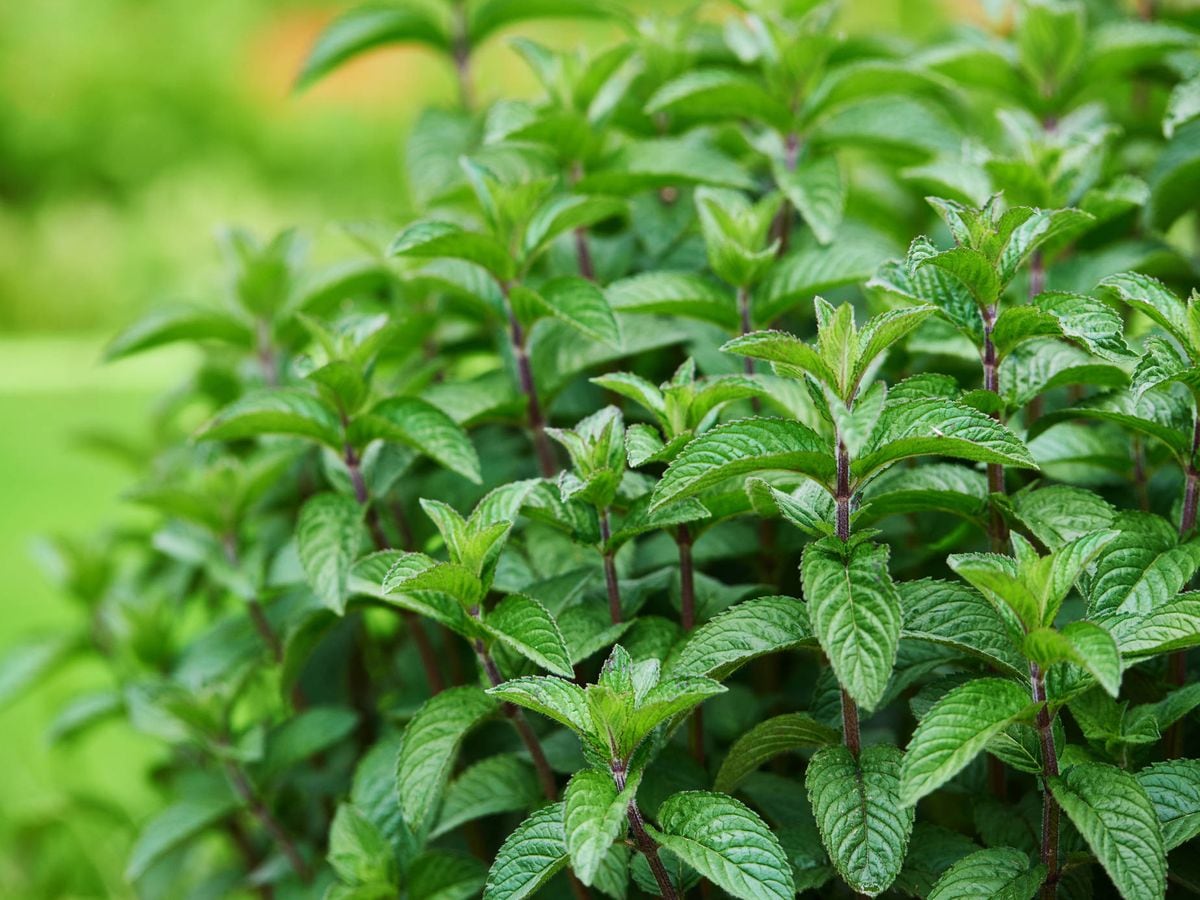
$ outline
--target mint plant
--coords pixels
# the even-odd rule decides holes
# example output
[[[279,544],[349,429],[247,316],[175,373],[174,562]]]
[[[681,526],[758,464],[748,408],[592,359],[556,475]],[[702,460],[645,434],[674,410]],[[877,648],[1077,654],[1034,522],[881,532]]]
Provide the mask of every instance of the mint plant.
[[[716,22],[587,3],[404,1],[349,10],[321,35],[299,79],[305,85],[381,43],[424,43],[456,68],[461,104],[418,116],[405,148],[411,203],[400,223],[346,226],[356,254],[325,268],[308,264],[300,235],[225,234],[229,276],[220,304],[156,311],[112,340],[112,360],[182,341],[197,348],[196,372],[161,405],[140,444],[121,444],[139,472],[127,498],[143,511],[119,532],[45,545],[51,572],[80,609],[77,628],[16,645],[0,663],[0,700],[17,696],[71,661],[89,659],[111,682],[60,711],[51,738],[82,741],[100,721],[119,720],[161,744],[152,779],[163,805],[133,840],[126,876],[140,897],[231,895],[347,898],[702,897],[1158,898],[1192,891],[1200,806],[1195,649],[1199,644],[1200,330],[1193,223],[1200,50],[1194,18],[1168,4],[1147,4],[1137,20],[1102,4],[1033,0],[1007,4],[1011,30],[959,27],[943,42],[847,34],[832,3],[744,0]],[[575,50],[515,39],[538,95],[499,100],[469,68],[476,47],[524,20],[576,16],[615,24],[613,42]]]

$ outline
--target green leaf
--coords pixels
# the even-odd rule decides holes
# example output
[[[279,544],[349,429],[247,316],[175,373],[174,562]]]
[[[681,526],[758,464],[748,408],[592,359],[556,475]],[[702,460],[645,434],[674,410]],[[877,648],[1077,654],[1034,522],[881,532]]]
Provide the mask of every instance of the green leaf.
[[[583,334],[616,347],[621,346],[621,336],[617,322],[603,292],[591,281],[575,276],[562,276],[545,283],[535,292],[521,289],[534,300],[539,309],[564,321]]]
[[[915,467],[892,467],[873,479],[863,491],[861,505],[852,513],[855,524],[877,521],[887,516],[926,511],[948,512],[983,525],[987,512],[988,488],[985,473],[954,463],[930,463]]]
[[[939,700],[923,717],[914,732],[904,755],[899,793],[903,804],[910,806],[954,777],[999,733],[1012,724],[1027,718],[1037,709],[1023,685],[1006,679],[984,678],[971,681],[952,690]]]
[[[1027,340],[1042,337],[1058,337],[1062,332],[1058,319],[1047,311],[1035,306],[1014,306],[1003,310],[997,318],[993,330],[993,339],[998,359],[1002,360],[1017,346]]]
[[[930,305],[921,305],[890,310],[870,318],[859,331],[858,338],[859,345],[857,361],[852,377],[852,383],[859,384],[868,367],[881,353],[902,340],[929,317],[937,311],[937,307]]]
[[[958,402],[935,398],[922,400],[890,402],[886,405],[864,454],[852,462],[852,475],[861,480],[884,467],[902,459],[925,455],[946,456],[980,462],[996,463],[1021,468],[1038,468],[1024,444],[1008,429],[981,411]]]
[[[340,421],[335,410],[323,400],[312,394],[297,388],[273,388],[250,392],[224,408],[199,431],[198,438],[208,440],[239,440],[267,434],[282,434],[306,437],[322,443],[340,453],[342,449]]]
[[[1023,653],[1030,659],[1038,663],[1043,669],[1060,662],[1071,662],[1090,672],[1105,691],[1115,698],[1119,690],[1122,667],[1121,657],[1116,641],[1106,629],[1092,622],[1078,621],[1068,623],[1058,630],[1046,627],[1036,629],[1026,634]]]
[[[804,592],[814,633],[827,656],[840,685],[863,707],[872,711],[883,696],[896,660],[902,618],[899,596],[887,570],[888,548],[864,542],[849,547],[833,536],[808,544],[803,554],[801,572]]]
[[[549,245],[556,237],[572,229],[585,228],[625,212],[626,204],[619,198],[570,194],[554,197],[535,212],[526,228],[523,240],[523,246],[527,261]]]
[[[1038,890],[1046,873],[1046,867],[1040,863],[1031,867],[1029,858],[1025,853],[1006,847],[998,847],[976,851],[954,863],[939,879],[927,895],[926,900],[973,900],[984,897],[994,900],[1030,900]]]
[[[0,706],[21,697],[34,685],[64,662],[79,645],[73,635],[54,634],[36,638],[29,638],[5,649],[0,659]]]
[[[273,729],[267,737],[261,772],[262,776],[271,777],[284,773],[288,768],[336,745],[352,732],[359,718],[353,710],[336,706],[315,706],[304,710]]]
[[[625,830],[628,806],[633,795],[628,784],[624,791],[619,792],[610,774],[593,769],[585,769],[576,773],[571,779],[565,791],[563,820],[572,870],[585,885],[592,886],[609,849]],[[636,780],[632,786],[636,789]]]
[[[753,182],[740,165],[695,134],[682,138],[659,138],[636,141],[624,145],[601,166],[592,168],[576,186],[577,190],[599,193],[629,194],[666,187],[706,184],[747,190],[755,188]]]
[[[613,283],[607,287],[606,294],[613,310],[625,313],[676,315],[711,322],[731,331],[738,326],[738,315],[733,296],[728,290],[709,279],[686,272],[653,271],[632,276]]]
[[[857,760],[846,747],[828,747],[817,752],[809,763],[805,778],[805,784],[823,844],[842,879],[854,890],[875,897],[889,887],[901,870],[914,820],[913,808],[899,802],[901,753],[894,747],[879,745],[862,748]]]
[[[1155,807],[1134,775],[1112,766],[1088,762],[1073,766],[1060,777],[1047,778],[1047,783],[1054,797],[1087,843],[1125,900],[1138,900],[1163,897],[1166,885],[1166,861],[1163,835]]]
[[[352,439],[360,447],[374,439],[380,439],[409,446],[448,469],[462,475],[476,484],[481,483],[480,464],[477,453],[466,432],[445,413],[426,401],[408,397],[394,397],[379,402],[364,415],[355,420],[351,432]]]
[[[374,824],[351,804],[342,802],[338,807],[330,826],[327,859],[341,880],[352,885],[369,885],[381,882],[385,884],[396,880],[395,852],[389,842]]]
[[[352,498],[341,494],[325,493],[316,496],[307,501],[301,510],[296,529],[296,541],[301,564],[309,584],[323,605],[340,615],[344,613],[349,591],[350,572],[363,540],[362,519],[362,507]]]
[[[246,348],[253,344],[253,333],[247,324],[233,315],[224,311],[198,308],[170,308],[153,311],[117,335],[105,348],[104,359],[112,361],[179,341],[216,341]]]
[[[554,875],[566,865],[569,857],[564,826],[564,803],[560,802],[544,807],[530,815],[502,844],[489,871],[483,894],[484,900],[517,900],[530,896],[538,890]]]
[[[462,854],[432,849],[415,858],[406,872],[406,885],[409,895],[427,900],[470,900],[478,897],[485,884],[486,871],[480,861]],[[387,884],[388,889],[393,890],[392,884]]]
[[[996,303],[1003,286],[992,264],[982,252],[965,246],[958,246],[922,260],[922,265],[935,267],[944,271],[958,279],[974,299],[978,307],[984,308],[990,307]]]
[[[402,813],[411,830],[418,835],[426,834],[432,826],[438,811],[444,789],[462,742],[468,732],[494,713],[498,707],[497,701],[479,688],[472,686],[461,686],[446,689],[429,700],[419,709],[407,726],[396,769],[396,784]]]
[[[430,835],[431,839],[454,830],[463,824],[486,816],[526,810],[537,806],[544,798],[535,773],[529,764],[517,754],[501,754],[486,758],[464,770],[447,788],[439,819]]]
[[[1135,774],[1155,809],[1162,829],[1165,849],[1169,851],[1185,843],[1200,833],[1200,761],[1181,759],[1155,763]]]
[[[790,170],[778,164],[774,166],[773,172],[776,183],[784,195],[806,222],[821,245],[828,245],[834,240],[836,231],[842,220],[846,199],[846,187],[835,156],[827,155],[804,161],[795,168]]]
[[[439,562],[421,553],[403,553],[393,559],[383,579],[382,590],[385,597],[396,594],[415,594],[419,592],[432,592],[448,594],[467,608],[477,605],[482,598],[484,587],[478,577],[470,570],[460,565]]]
[[[765,90],[760,81],[731,70],[710,68],[690,70],[662,86],[652,95],[646,105],[645,110],[649,115],[666,114],[685,120],[699,121],[729,119],[745,119],[762,122],[780,130],[787,130],[791,117],[788,107]]]
[[[392,0],[386,4],[372,3],[352,9],[336,19],[322,31],[309,54],[297,79],[297,87],[306,87],[353,58],[371,49],[391,43],[407,42],[420,43],[449,53],[450,39],[444,12],[437,3],[424,0]]]
[[[574,683],[550,676],[529,676],[510,680],[490,689],[487,693],[501,701],[512,703],[548,717],[571,729],[582,737],[589,737],[592,728],[590,712],[584,690]]]
[[[481,266],[499,280],[506,281],[515,275],[515,265],[506,248],[493,238],[486,235],[467,231],[457,225],[445,221],[423,220],[410,225],[397,235],[388,248],[389,255],[426,259],[437,259],[441,258],[460,259]]]
[[[1056,318],[1063,335],[1079,341],[1091,352],[1106,359],[1117,361],[1129,359],[1131,353],[1122,336],[1123,324],[1120,315],[1106,303],[1084,294],[1052,291],[1046,291],[1034,298],[1038,308],[1047,312]]]
[[[1065,209],[1036,210],[1011,233],[1000,257],[998,271],[1002,285],[1006,285],[1012,280],[1019,268],[1034,251],[1050,242],[1064,239],[1087,228],[1094,220],[1091,215],[1078,209],[1064,208]]]
[[[1188,80],[1179,82],[1173,89],[1169,98],[1163,121],[1163,133],[1168,138],[1172,138],[1179,127],[1195,119],[1200,117],[1200,76],[1194,76]]]
[[[936,643],[979,658],[1016,676],[1025,677],[1028,667],[1014,644],[1005,621],[993,606],[979,593],[963,584],[927,579],[897,583],[903,614],[901,637]]]
[[[838,731],[819,723],[804,713],[789,713],[764,720],[740,736],[730,748],[714,780],[713,789],[722,793],[732,793],[740,782],[766,762],[783,753],[814,747],[821,747],[837,743],[841,739]]]
[[[793,598],[784,596],[768,596],[742,602],[725,611],[694,631],[680,650],[669,662],[666,669],[668,675],[702,675],[723,680],[747,662],[764,655],[815,643],[805,604]]]
[[[646,827],[659,844],[721,889],[742,900],[791,899],[795,894],[791,865],[778,840],[759,816],[740,802],[726,795],[699,791],[686,791],[672,796],[662,803],[657,812],[658,828]]]
[[[625,18],[621,8],[605,0],[483,0],[471,8],[467,26],[467,37],[472,45],[478,44],[497,31],[518,23],[540,18],[589,19]]]
[[[234,797],[224,790],[216,790],[175,803],[161,811],[142,828],[132,848],[125,872],[125,878],[132,882],[141,878],[155,862],[235,811],[238,805]]]
[[[1113,526],[1119,533],[1098,560],[1087,594],[1090,613],[1099,617],[1122,613],[1150,613],[1166,599],[1174,596],[1187,584],[1200,566],[1200,539],[1193,538],[1179,545],[1176,530],[1165,520],[1145,513],[1123,512],[1115,518]]]
[[[771,362],[777,374],[801,380],[808,374],[835,391],[840,387],[839,378],[818,350],[791,334],[781,331],[770,330],[752,332],[736,338],[723,345],[722,351],[753,359],[758,359]]]
[[[1102,617],[1103,624],[1113,633],[1123,657],[1140,658],[1187,649],[1200,644],[1200,594],[1184,593],[1163,602],[1147,613],[1128,613]]]
[[[563,638],[553,617],[541,603],[531,597],[512,593],[486,614],[483,623],[483,628],[510,648],[550,672],[568,678],[574,677],[569,654]]]
[[[1187,349],[1190,345],[1186,305],[1160,282],[1149,276],[1133,272],[1126,272],[1109,276],[1101,281],[1098,287],[1114,296],[1130,307],[1142,313],[1163,328]]]
[[[689,442],[670,465],[655,488],[651,505],[651,511],[670,502],[694,496],[728,479],[766,471],[793,471],[828,485],[834,474],[834,458],[828,443],[808,427],[798,422],[779,419],[749,418],[718,426]]]

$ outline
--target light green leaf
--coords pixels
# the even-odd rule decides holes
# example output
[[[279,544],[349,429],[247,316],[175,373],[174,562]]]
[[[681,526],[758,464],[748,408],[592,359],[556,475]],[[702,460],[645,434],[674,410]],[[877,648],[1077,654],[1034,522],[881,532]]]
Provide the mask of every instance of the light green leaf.
[[[830,154],[802,162],[791,171],[777,163],[774,168],[774,177],[779,188],[808,225],[819,243],[826,246],[833,241],[838,227],[842,221],[846,198],[846,188],[836,158]]]
[[[741,602],[720,614],[694,631],[680,650],[666,665],[667,676],[702,675],[723,680],[743,664],[760,656],[815,643],[805,604],[793,598],[784,596],[769,596]]]
[[[523,22],[535,19],[590,19],[625,18],[622,8],[606,0],[484,0],[471,7],[467,28],[468,37],[471,45],[477,44],[501,29]]]
[[[395,851],[385,837],[371,820],[349,803],[340,803],[329,829],[329,845],[326,857],[332,867],[342,881],[352,885],[370,885],[381,882],[387,884],[396,878]]]
[[[781,754],[801,749],[831,745],[841,740],[839,732],[816,721],[804,713],[788,713],[764,720],[740,736],[730,748],[714,780],[713,789],[722,793],[732,793],[743,779],[771,759]]]
[[[899,460],[923,455],[946,456],[981,462],[996,463],[1021,468],[1038,468],[1024,444],[1008,429],[981,411],[958,402],[935,398],[905,402],[889,402],[881,415],[874,434],[863,455],[852,462],[852,474],[859,480]]]
[[[389,255],[426,259],[438,259],[443,258],[460,259],[481,266],[499,280],[509,280],[515,273],[515,265],[506,248],[493,238],[486,235],[468,231],[447,221],[421,220],[410,225],[397,235],[388,248]]]
[[[1113,633],[1123,657],[1140,658],[1187,649],[1200,645],[1200,594],[1186,593],[1175,596],[1145,614],[1135,612],[1102,617],[1103,624]]]
[[[450,48],[450,39],[444,10],[437,3],[426,0],[399,0],[387,4],[369,3],[352,9],[336,19],[321,32],[297,78],[297,87],[306,87],[361,53],[386,44],[404,42],[420,43],[448,52]]]
[[[994,900],[1030,900],[1038,890],[1046,873],[1045,866],[1040,863],[1031,867],[1029,858],[1025,853],[1006,847],[995,847],[976,851],[954,863],[938,880],[925,900],[973,900],[984,897]]]
[[[622,214],[626,207],[625,202],[619,198],[571,194],[554,197],[535,212],[525,230],[523,245],[527,260],[543,249],[557,236],[572,229],[588,227],[609,218]]]
[[[355,420],[351,430],[352,440],[360,447],[372,440],[377,439],[399,443],[413,448],[448,469],[462,475],[477,484],[481,482],[479,457],[466,432],[445,413],[426,401],[410,397],[394,397],[379,402],[364,415]]]
[[[296,540],[300,561],[310,586],[324,605],[339,615],[343,614],[349,593],[349,580],[352,566],[363,541],[362,508],[353,498],[341,494],[325,493],[316,496],[307,501],[301,510],[296,529]]]
[[[744,357],[771,362],[777,374],[802,380],[806,374],[835,390],[840,386],[838,377],[818,351],[792,334],[781,331],[769,330],[752,332],[729,341],[721,349]]]
[[[882,697],[892,673],[898,648],[902,617],[899,596],[887,570],[888,548],[864,542],[847,548],[839,539],[830,537],[809,544],[803,554],[801,572],[804,592],[814,633],[827,656],[840,685],[863,707],[872,711]]]
[[[793,471],[828,485],[834,474],[834,458],[828,443],[808,427],[798,422],[779,419],[749,418],[718,426],[689,442],[670,465],[655,488],[651,506],[652,510],[671,502],[694,496],[728,479],[766,471]]]
[[[1121,657],[1116,641],[1106,629],[1092,622],[1076,621],[1067,624],[1057,631],[1049,627],[1037,628],[1025,636],[1024,654],[1044,669],[1059,662],[1074,663],[1091,673],[1106,692],[1115,697],[1119,691],[1122,667]]]
[[[459,853],[437,850],[429,850],[414,859],[405,874],[408,895],[426,900],[471,900],[478,897],[485,883],[486,872],[479,860]]]
[[[729,291],[711,280],[688,272],[653,271],[632,276],[613,283],[605,289],[611,308],[624,313],[658,314],[675,315],[711,322],[730,330],[738,326],[738,315],[733,296]]]
[[[1108,616],[1120,613],[1148,613],[1181,590],[1200,567],[1200,539],[1191,539],[1179,545],[1175,529],[1163,519],[1146,513],[1124,512],[1115,517],[1113,526],[1119,533],[1099,559],[1087,593],[1090,613],[1097,616]]]
[[[730,70],[710,68],[706,69],[691,69],[659,88],[646,104],[645,111],[652,115],[665,113],[686,120],[746,119],[765,123],[779,130],[786,130],[792,117],[787,105],[768,93],[759,80]]]
[[[217,790],[178,802],[161,811],[142,828],[130,854],[124,876],[129,882],[137,881],[162,857],[235,811],[238,805],[234,797],[225,791]]]
[[[1109,276],[1101,281],[1098,287],[1114,296],[1130,307],[1141,312],[1163,328],[1186,348],[1190,346],[1186,306],[1180,299],[1160,282],[1149,276],[1133,272],[1127,272]]]
[[[18,698],[67,659],[73,651],[81,645],[73,634],[53,634],[42,637],[30,638],[5,648],[0,659],[0,706]]]
[[[726,795],[699,791],[686,791],[672,796],[662,803],[657,813],[658,828],[648,828],[658,843],[730,895],[745,900],[791,900],[795,894],[791,865],[778,840],[758,815],[740,802]]]
[[[574,677],[571,662],[564,640],[552,615],[538,600],[520,594],[511,594],[485,615],[483,628],[506,645],[550,672],[567,678]]]
[[[153,311],[118,334],[105,348],[104,355],[105,360],[116,360],[168,344],[183,341],[216,341],[246,348],[253,344],[253,334],[249,326],[232,314],[218,310],[198,308],[173,308]]]
[[[1163,133],[1168,138],[1172,138],[1179,127],[1200,116],[1200,76],[1194,76],[1188,80],[1179,82],[1173,89],[1169,98],[1163,121]]]
[[[564,823],[564,803],[560,802],[542,808],[531,815],[504,841],[489,871],[483,894],[484,900],[518,900],[532,895],[568,863],[568,853]]]
[[[252,391],[224,408],[199,431],[198,438],[208,440],[236,440],[255,437],[266,434],[284,434],[311,438],[341,453],[341,426],[336,411],[319,397],[297,388],[275,388]]]
[[[1047,783],[1055,798],[1102,865],[1125,900],[1155,900],[1165,895],[1166,863],[1163,835],[1155,807],[1134,775],[1112,766],[1091,762],[1074,765],[1060,777],[1047,778]]]
[[[901,755],[895,747],[879,745],[862,748],[857,760],[846,747],[828,747],[817,752],[808,765],[805,784],[823,844],[843,880],[854,890],[869,896],[877,896],[889,887],[901,870],[913,826],[914,814],[912,807],[902,805],[899,794]]]
[[[524,291],[541,310],[562,320],[583,334],[616,347],[621,346],[621,336],[617,322],[603,292],[592,281],[574,276],[563,276],[551,280],[540,286],[537,291]]]
[[[1084,294],[1052,291],[1047,291],[1038,295],[1034,301],[1038,307],[1056,318],[1063,335],[1079,341],[1091,352],[1108,360],[1119,361],[1128,359],[1132,355],[1122,336],[1123,324],[1120,315],[1106,303]]]
[[[625,831],[628,806],[636,788],[636,779],[619,793],[611,774],[594,769],[585,769],[576,773],[571,779],[564,794],[564,809],[563,820],[573,873],[586,885],[591,886],[611,846]]]
[[[903,803],[910,806],[954,777],[983,749],[992,738],[1011,724],[1030,717],[1037,708],[1025,687],[1011,680],[995,678],[984,678],[971,681],[952,690],[939,700],[923,717],[914,732],[904,755],[899,793]]]
[[[479,688],[469,685],[446,689],[429,700],[417,711],[405,730],[403,745],[397,762],[396,783],[402,813],[411,830],[418,835],[426,834],[431,829],[439,809],[445,785],[454,766],[459,748],[467,733],[499,709],[497,701]]]
[[[591,734],[591,717],[583,688],[569,681],[549,676],[529,676],[510,680],[490,689],[488,693],[503,702],[509,702],[546,716],[564,725],[584,738]]]

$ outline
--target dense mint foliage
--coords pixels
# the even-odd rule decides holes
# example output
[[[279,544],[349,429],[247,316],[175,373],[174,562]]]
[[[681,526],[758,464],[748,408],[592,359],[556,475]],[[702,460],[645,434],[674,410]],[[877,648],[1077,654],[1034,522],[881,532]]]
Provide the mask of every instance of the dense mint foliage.
[[[203,349],[203,364],[161,408],[130,499],[148,510],[139,529],[59,549],[62,584],[81,604],[78,632],[11,650],[0,670],[0,693],[14,695],[68,660],[86,656],[108,668],[112,690],[72,702],[54,730],[60,739],[113,716],[161,741],[162,813],[146,824],[127,871],[140,895],[514,900],[528,896],[828,896],[1154,898],[1200,884],[1190,842],[1200,832],[1199,687],[1188,652],[1200,642],[1200,534],[1200,297],[1195,293],[1200,182],[1200,39],[1187,20],[1145,3],[1142,19],[1072,0],[991,4],[1012,19],[1002,35],[964,29],[924,47],[842,33],[834,5],[807,0],[741,0],[711,22],[640,18],[615,2],[395,0],[350,11],[321,36],[300,78],[306,84],[381,43],[422,43],[458,70],[462,108],[425,112],[408,138],[407,167],[421,215],[398,226],[353,226],[363,253],[326,270],[307,267],[298,235],[229,235],[230,292],[222,306],[159,311],[112,340],[114,359],[182,340]],[[540,87],[538,99],[475,105],[471,53],[503,28],[546,15],[609,19],[625,38],[581,52],[515,40]]]

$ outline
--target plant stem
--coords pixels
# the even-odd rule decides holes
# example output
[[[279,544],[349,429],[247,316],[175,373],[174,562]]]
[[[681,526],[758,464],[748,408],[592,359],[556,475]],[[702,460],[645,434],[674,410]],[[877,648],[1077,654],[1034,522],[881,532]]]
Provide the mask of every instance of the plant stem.
[[[469,112],[474,109],[474,99],[470,76],[470,46],[467,34],[467,13],[465,0],[458,0],[454,5],[454,32],[452,52],[459,92],[460,105],[464,111]]]
[[[512,309],[508,298],[509,286],[505,283],[500,283],[509,321],[509,333],[511,346],[516,360],[520,389],[527,401],[528,419],[541,474],[545,478],[553,477],[558,470],[553,449],[545,432],[545,421],[541,408],[526,347],[524,330]]]
[[[681,524],[676,530],[676,541],[678,549],[680,569],[680,588],[681,624],[685,631],[690,632],[695,626],[695,600],[694,567],[692,551],[692,536],[687,524]],[[702,709],[698,706],[692,711],[689,726],[689,744],[692,755],[702,767],[706,766]]]
[[[1185,469],[1185,489],[1178,533],[1181,539],[1190,535],[1196,527],[1198,501],[1200,497],[1200,473],[1196,465],[1196,457],[1200,449],[1200,410],[1194,419],[1192,447]],[[1171,685],[1182,686],[1187,682],[1187,650],[1179,650],[1170,655],[1168,662],[1168,680]],[[1167,758],[1177,758],[1183,754],[1183,718],[1170,726],[1164,738]]]
[[[745,335],[751,332],[753,327],[750,306],[750,297],[748,288],[740,285],[737,289],[737,301],[740,323],[740,334]],[[743,367],[745,374],[752,376],[755,372],[755,363],[753,358],[746,355],[743,359]],[[755,412],[758,412],[758,398],[756,397],[751,399],[755,406]]]
[[[270,651],[274,660],[277,664],[283,662],[283,648],[282,643],[266,616],[263,608],[257,597],[251,597],[246,600],[247,608],[252,622],[260,638]],[[229,533],[224,536],[222,543],[226,558],[231,567],[236,569],[240,562],[236,535]]]
[[[548,800],[556,800],[558,791],[556,780],[537,735],[529,724],[521,709],[506,702],[502,707],[503,712],[513,725],[530,755],[543,792]],[[472,646],[482,666],[490,684],[494,687],[501,685],[504,679],[486,645],[481,639],[474,639]]]
[[[595,281],[595,272],[594,265],[587,241],[587,227],[581,226],[575,228],[573,232],[579,271],[580,276],[591,281]],[[577,160],[571,164],[571,181],[574,185],[583,177],[582,164]]]
[[[789,247],[793,215],[793,208],[785,196],[772,226],[772,233],[779,242],[776,257],[779,258],[785,255]],[[794,171],[797,164],[800,144],[799,135],[793,131],[788,133],[785,139],[785,148],[784,163],[788,172]]]
[[[644,821],[635,799],[631,799],[627,808],[627,817],[636,848],[646,859],[654,876],[663,900],[678,900],[680,896],[658,854],[658,845],[645,829]],[[610,766],[613,779],[619,791],[624,791],[626,783],[626,770],[624,761],[613,761]]]
[[[851,536],[850,513],[852,494],[850,483],[850,462],[849,453],[839,433],[837,437],[837,482],[835,499],[836,503],[836,536],[844,543],[849,541]],[[860,726],[857,705],[844,687],[841,691],[841,703],[843,727],[843,742],[855,758],[859,756],[861,745]]]
[[[992,337],[996,316],[996,307],[987,307],[983,314],[984,336],[984,347],[982,357],[984,390],[999,396],[998,367],[996,349]],[[992,502],[989,523],[989,541],[993,552],[1002,552],[1008,540],[1008,527],[997,504]],[[987,474],[989,494],[1004,494],[1006,489],[1003,464],[989,463],[987,467]],[[1000,416],[998,412],[991,414],[999,422]]]
[[[290,865],[302,882],[309,884],[312,879],[312,871],[294,842],[259,795],[242,767],[235,761],[228,759],[224,763],[225,770],[234,791],[244,805],[261,825],[287,859]]]
[[[256,353],[266,385],[272,387],[278,386],[279,380],[279,368],[277,356],[271,342],[271,323],[263,318],[256,322]]]
[[[1040,740],[1043,765],[1043,819],[1042,826],[1041,859],[1047,870],[1041,893],[1042,900],[1055,900],[1058,880],[1059,808],[1046,779],[1058,776],[1059,772],[1051,719],[1046,702],[1044,675],[1036,663],[1030,662],[1030,674],[1033,701],[1042,704],[1038,712],[1036,722]]]
[[[364,509],[366,521],[377,550],[388,549],[389,543],[380,523],[377,511],[373,505],[361,468],[361,462],[355,449],[347,443],[344,448],[344,461],[348,469],[356,500]],[[438,663],[436,652],[419,616],[409,610],[400,610],[406,627],[409,631],[417,648],[428,684],[433,694],[441,692],[445,686]]]
[[[615,564],[614,553],[606,548],[611,538],[611,534],[608,509],[603,509],[599,515],[599,522],[601,541],[601,549],[611,623],[616,624],[622,622],[622,604],[618,579]]]

